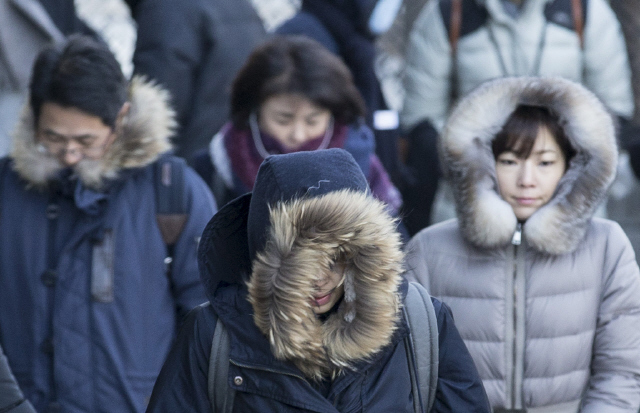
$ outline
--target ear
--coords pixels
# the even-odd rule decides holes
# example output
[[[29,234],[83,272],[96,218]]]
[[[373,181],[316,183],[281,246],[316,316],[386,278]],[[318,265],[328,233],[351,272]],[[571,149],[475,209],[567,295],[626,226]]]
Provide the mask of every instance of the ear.
[[[127,116],[129,112],[131,107],[131,103],[127,101],[122,106],[118,113],[116,123],[121,123],[125,116]]]
[[[131,107],[131,103],[127,101],[122,106],[118,113],[115,124],[115,130],[117,135],[119,135],[121,130],[124,119],[125,119],[129,112]]]

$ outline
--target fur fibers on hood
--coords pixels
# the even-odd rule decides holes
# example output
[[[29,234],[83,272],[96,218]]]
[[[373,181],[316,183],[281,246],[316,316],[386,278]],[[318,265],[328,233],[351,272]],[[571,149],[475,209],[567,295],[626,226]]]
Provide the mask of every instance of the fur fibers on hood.
[[[384,205],[365,193],[351,190],[340,190],[317,197],[305,197],[278,203],[270,209],[271,226],[265,249],[257,254],[248,286],[250,301],[254,309],[254,322],[269,340],[272,352],[278,359],[291,361],[309,378],[315,380],[336,376],[359,361],[368,359],[390,343],[398,322],[400,301],[398,290],[401,279],[403,255],[395,221],[388,214]],[[314,281],[337,261],[346,263],[344,289],[344,297],[337,310],[323,322],[314,314],[310,300],[314,290]]]
[[[117,138],[109,147],[103,157],[97,160],[82,160],[74,168],[80,180],[90,188],[99,189],[106,179],[113,179],[118,176],[118,172],[124,169],[142,167],[154,162],[160,155],[171,149],[170,139],[176,126],[175,115],[169,104],[169,93],[159,86],[140,77],[134,77],[130,84],[129,91],[130,111],[124,118]],[[35,140],[35,124],[33,112],[27,103],[13,138],[13,151],[11,155],[14,160],[15,168],[19,175],[28,182],[30,186],[43,187],[63,168],[56,158],[44,150]]]
[[[589,222],[615,176],[618,154],[613,119],[595,95],[579,84],[560,78],[512,77],[486,82],[460,101],[447,120],[440,144],[440,152],[445,175],[453,187],[457,214],[463,236],[471,243],[480,247],[493,248],[508,244],[516,228],[517,219],[510,205],[499,196],[494,159],[491,147],[492,140],[518,105],[523,104],[547,107],[558,115],[562,126],[577,153],[572,159],[551,200],[537,211],[526,221],[523,232],[528,244],[538,251],[554,255],[564,254],[575,250],[583,238]]]

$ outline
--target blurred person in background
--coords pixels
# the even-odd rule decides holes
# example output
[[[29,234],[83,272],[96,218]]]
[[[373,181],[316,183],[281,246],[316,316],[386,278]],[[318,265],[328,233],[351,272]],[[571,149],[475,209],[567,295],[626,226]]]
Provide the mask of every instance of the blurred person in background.
[[[220,206],[252,189],[260,165],[269,155],[334,148],[344,148],[355,158],[367,178],[374,196],[387,204],[392,214],[397,215],[402,202],[401,197],[374,151],[375,143],[371,130],[363,121],[364,105],[347,67],[339,58],[317,42],[304,36],[287,35],[273,37],[254,50],[234,80],[231,97],[231,119],[213,139],[208,150],[199,153],[193,163],[195,169],[210,185]]]
[[[9,153],[11,145],[11,132],[18,122],[20,110],[24,105],[27,99],[30,70],[38,53],[47,46],[64,42],[65,36],[75,33],[81,33],[95,35],[92,30],[77,17],[73,0],[8,0],[0,2],[0,157]]]
[[[30,82],[30,98],[15,133],[12,154],[0,161],[0,343],[23,393],[38,411],[93,412],[143,412],[183,314],[206,299],[197,271],[196,252],[200,234],[216,208],[207,186],[183,161],[167,154],[171,147],[169,140],[175,123],[167,92],[136,77],[128,83],[117,61],[105,44],[84,36],[72,36],[64,45],[44,49],[35,61]],[[174,200],[182,209],[161,207]]]
[[[600,98],[608,109],[621,119],[631,118],[634,108],[628,57],[620,25],[606,0],[435,0],[427,3],[413,25],[406,54],[405,99],[400,118],[402,128],[410,142],[407,163],[419,182],[411,196],[405,196],[406,218],[407,227],[412,234],[428,225],[433,216],[432,207],[441,174],[437,155],[436,142],[450,110],[458,98],[468,93],[484,81],[498,77],[524,75],[533,76],[557,75],[583,84]],[[453,215],[451,208],[444,212],[444,217]]]
[[[404,170],[398,156],[398,113],[390,109],[382,90],[376,70],[376,40],[390,28],[402,5],[402,0],[302,0],[299,12],[276,28],[276,33],[304,35],[316,40],[343,60],[351,72],[355,83],[365,103],[365,121],[373,129],[376,142],[376,153],[395,184],[400,186],[404,181]]]
[[[638,412],[640,405],[640,272],[630,241],[617,223],[593,216],[617,173],[618,150],[612,117],[597,97],[581,85],[562,78],[510,77],[487,82],[460,101],[446,122],[441,142],[442,166],[452,186],[458,218],[433,225],[414,235],[408,246],[408,278],[420,282],[428,291],[451,307],[461,334],[477,366],[494,411],[515,411],[563,413]]]
[[[173,140],[177,155],[189,159],[199,150],[206,148],[212,136],[219,131],[228,118],[231,81],[250,53],[266,36],[263,24],[249,0],[183,0],[178,3],[165,0],[125,0],[130,7],[137,26],[137,38],[133,58],[134,74],[146,75],[150,79],[156,81],[170,92],[172,105],[177,112],[178,130]]]

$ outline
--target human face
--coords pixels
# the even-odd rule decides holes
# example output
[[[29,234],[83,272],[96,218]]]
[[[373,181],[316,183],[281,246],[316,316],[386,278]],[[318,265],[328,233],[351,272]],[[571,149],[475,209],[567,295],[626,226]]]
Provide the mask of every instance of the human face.
[[[98,159],[102,157],[108,147],[115,139],[116,135],[113,129],[103,123],[102,119],[97,116],[89,114],[73,107],[65,107],[51,102],[47,102],[42,105],[37,126],[36,137],[37,141],[44,146],[49,153],[58,158],[61,164],[72,167],[85,158]]]
[[[315,314],[323,314],[330,310],[338,301],[342,296],[344,292],[343,280],[345,268],[344,264],[335,264],[318,279],[316,283],[314,283],[314,293],[311,302],[313,310]]]
[[[274,137],[277,141],[290,150],[296,150],[305,143],[324,134],[328,127],[331,119],[331,113],[328,109],[318,106],[303,96],[296,94],[277,94],[265,100],[260,107],[258,119],[260,130]]]
[[[496,171],[499,190],[502,198],[511,205],[518,220],[524,221],[551,199],[560,180],[564,174],[566,166],[565,156],[556,141],[547,128],[541,126],[530,155],[527,159],[517,158],[513,152],[506,151],[498,155],[496,162]]]

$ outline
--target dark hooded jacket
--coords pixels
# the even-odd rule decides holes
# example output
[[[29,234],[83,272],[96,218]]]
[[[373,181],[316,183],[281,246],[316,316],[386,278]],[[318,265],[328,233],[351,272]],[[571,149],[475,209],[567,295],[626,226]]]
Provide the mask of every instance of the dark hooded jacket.
[[[366,180],[353,158],[342,149],[328,150],[270,156],[261,166],[253,193],[245,195],[226,205],[210,222],[204,232],[199,251],[199,267],[211,303],[199,307],[189,315],[157,381],[149,407],[150,412],[211,412],[207,387],[208,366],[214,330],[218,318],[225,325],[230,337],[229,385],[235,390],[234,412],[413,412],[413,407],[408,362],[403,341],[409,330],[399,311],[408,285],[402,279],[403,260],[398,233],[384,206],[368,194]],[[489,412],[485,394],[473,365],[453,323],[451,314],[445,305],[435,301],[439,329],[440,355],[440,375],[434,412]],[[343,298],[323,321],[314,315],[309,299],[319,269],[327,269],[337,257],[347,265]]]
[[[74,169],[76,178],[68,176],[55,158],[40,150],[35,141],[33,113],[27,109],[14,139],[13,151],[0,175],[0,342],[19,385],[38,411],[58,409],[65,412],[143,412],[154,383],[175,336],[179,317],[206,299],[198,275],[196,257],[198,237],[215,210],[213,200],[204,182],[189,168],[184,169],[184,186],[189,216],[174,249],[171,277],[166,276],[166,247],[156,220],[154,163],[170,149],[169,138],[173,123],[173,115],[167,104],[167,94],[158,88],[134,78],[130,91],[131,107],[118,137],[100,160],[82,160]]]

